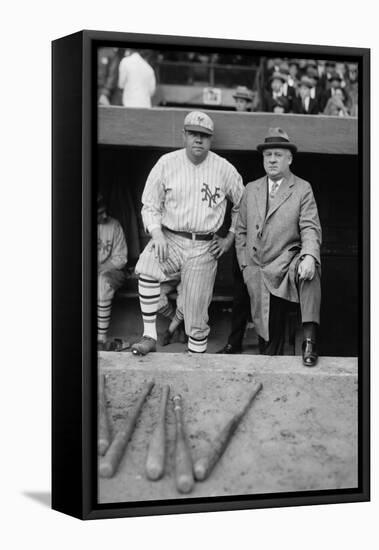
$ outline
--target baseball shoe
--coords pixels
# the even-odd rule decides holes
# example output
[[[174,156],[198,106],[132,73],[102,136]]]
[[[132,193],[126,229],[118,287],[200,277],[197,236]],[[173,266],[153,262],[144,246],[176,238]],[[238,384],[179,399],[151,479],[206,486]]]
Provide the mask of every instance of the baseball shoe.
[[[237,348],[234,346],[228,343],[223,348],[216,352],[218,354],[237,354],[241,353],[241,348]]]
[[[150,352],[155,352],[156,350],[156,340],[152,338],[147,336],[143,336],[140,340],[140,341],[133,344],[131,348],[133,354],[136,355],[146,355]]]

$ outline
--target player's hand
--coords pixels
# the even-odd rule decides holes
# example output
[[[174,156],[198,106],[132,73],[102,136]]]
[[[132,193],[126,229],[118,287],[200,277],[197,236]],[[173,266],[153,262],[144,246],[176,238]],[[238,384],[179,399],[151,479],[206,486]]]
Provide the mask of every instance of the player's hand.
[[[105,94],[101,94],[98,100],[98,104],[104,106],[109,106],[110,104],[109,100]]]
[[[300,263],[298,269],[298,273],[300,281],[301,280],[312,280],[314,276],[316,267],[316,263],[314,257],[310,255],[305,255],[303,259]]]
[[[228,236],[224,238],[220,237],[217,235],[215,235],[211,243],[209,251],[216,259],[220,258],[224,253],[228,251],[231,246],[233,242],[233,237],[228,237]]]
[[[166,239],[161,229],[157,228],[152,231],[153,246],[155,250],[155,256],[161,262],[165,261],[168,257],[168,244]]]

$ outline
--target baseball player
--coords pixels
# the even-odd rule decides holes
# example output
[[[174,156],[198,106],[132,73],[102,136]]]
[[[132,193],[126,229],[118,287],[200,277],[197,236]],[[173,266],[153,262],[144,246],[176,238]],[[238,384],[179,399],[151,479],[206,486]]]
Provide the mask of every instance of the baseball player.
[[[112,300],[115,292],[121,285],[124,278],[123,269],[127,262],[127,247],[123,231],[119,222],[115,219],[108,216],[102,196],[98,194],[97,205],[97,215],[98,237],[97,241],[98,267],[98,299],[97,308],[98,336],[97,338],[99,350],[105,349],[109,350],[113,349],[122,350],[130,345],[117,338],[113,347],[107,346],[107,334],[111,317],[111,310]]]
[[[243,192],[242,178],[233,166],[225,159],[210,151],[214,127],[212,119],[205,113],[195,111],[188,114],[184,121],[183,138],[184,148],[164,155],[158,161],[149,174],[142,197],[142,216],[144,224],[152,238],[140,256],[136,266],[136,272],[139,276],[140,303],[144,327],[143,338],[132,346],[133,353],[143,355],[156,350],[156,316],[160,294],[160,284],[180,273],[181,281],[181,308],[188,337],[188,351],[192,353],[202,353],[206,351],[209,331],[208,320],[208,308],[211,301],[218,260],[233,244],[239,205]],[[216,235],[223,222],[228,198],[233,203],[231,225],[227,235],[224,239]]]

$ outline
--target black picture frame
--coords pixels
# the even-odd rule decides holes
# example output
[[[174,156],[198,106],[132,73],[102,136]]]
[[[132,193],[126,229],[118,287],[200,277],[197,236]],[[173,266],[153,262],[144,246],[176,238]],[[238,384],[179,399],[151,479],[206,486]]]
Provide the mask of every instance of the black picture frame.
[[[165,514],[367,501],[370,497],[370,258],[370,53],[368,49],[262,42],[93,31],[83,31],[54,41],[52,45],[52,94],[53,98],[52,145],[53,166],[52,173],[53,248],[52,253],[53,302],[52,401],[52,508],[82,519],[92,519]],[[358,376],[359,475],[358,488],[334,490],[229,497],[174,499],[169,501],[137,502],[101,505],[97,503],[97,459],[96,444],[97,422],[97,389],[94,308],[96,292],[94,277],[96,261],[92,246],[96,220],[94,215],[96,200],[93,183],[96,172],[94,149],[96,142],[97,105],[93,83],[97,71],[95,49],[101,44],[165,47],[222,48],[270,53],[284,53],[288,55],[325,58],[344,56],[358,61],[360,73],[358,132],[358,151],[361,188],[359,252],[359,314],[360,318]]]

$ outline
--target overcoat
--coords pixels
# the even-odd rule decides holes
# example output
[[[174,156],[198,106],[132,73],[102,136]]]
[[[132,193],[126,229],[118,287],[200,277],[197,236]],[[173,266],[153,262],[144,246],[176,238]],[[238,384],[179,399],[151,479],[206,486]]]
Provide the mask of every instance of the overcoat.
[[[266,176],[250,183],[246,186],[240,206],[235,239],[238,261],[250,295],[252,319],[258,333],[264,340],[269,341],[269,322],[270,294],[294,302],[299,302],[298,292],[295,280],[295,271],[299,258],[307,254],[312,255],[320,267],[321,229],[317,207],[311,185],[306,181],[290,173],[282,182],[267,212],[268,180]]]

